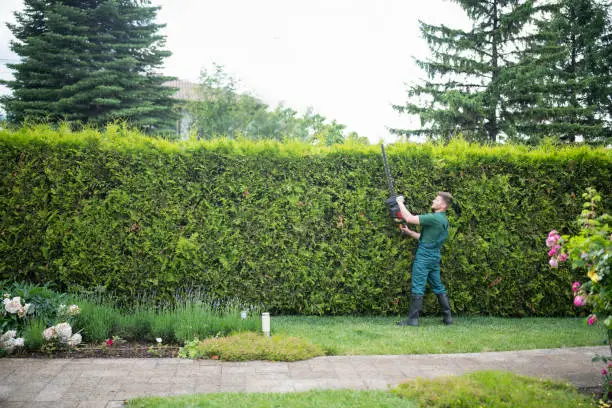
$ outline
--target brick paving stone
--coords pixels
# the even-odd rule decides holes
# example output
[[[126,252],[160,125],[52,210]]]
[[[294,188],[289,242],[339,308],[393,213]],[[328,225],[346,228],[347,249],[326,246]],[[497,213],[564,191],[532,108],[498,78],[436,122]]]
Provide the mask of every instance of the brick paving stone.
[[[125,400],[140,396],[157,395],[161,396],[216,392],[288,392],[315,389],[388,389],[408,379],[419,377],[433,378],[438,376],[457,375],[477,370],[502,369],[533,376],[566,380],[580,387],[592,387],[600,384],[600,365],[591,362],[591,357],[596,354],[609,355],[609,349],[603,346],[579,348],[442,355],[337,356],[316,358],[304,361],[290,363],[258,361],[246,362],[225,362],[212,360],[148,359],[0,359],[0,406],[12,408],[43,407],[94,407],[115,408],[122,407]]]

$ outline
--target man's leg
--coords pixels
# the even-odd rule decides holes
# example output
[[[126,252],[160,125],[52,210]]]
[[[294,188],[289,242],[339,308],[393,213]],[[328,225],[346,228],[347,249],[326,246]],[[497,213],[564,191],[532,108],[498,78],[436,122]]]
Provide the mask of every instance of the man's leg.
[[[449,325],[453,323],[451,315],[451,310],[448,295],[444,286],[441,281],[440,275],[440,271],[439,262],[432,269],[427,279],[434,293],[437,297],[442,311],[442,320],[445,324]]]
[[[424,292],[428,273],[427,272],[427,266],[417,250],[417,254],[414,261],[412,269],[411,286],[411,291],[410,310],[407,319],[398,323],[398,325],[405,326],[418,326],[418,318],[421,311]]]

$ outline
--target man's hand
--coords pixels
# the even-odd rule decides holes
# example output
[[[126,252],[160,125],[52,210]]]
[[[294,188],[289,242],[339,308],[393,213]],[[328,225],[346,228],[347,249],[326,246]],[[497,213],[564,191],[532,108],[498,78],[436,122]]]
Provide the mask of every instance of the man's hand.
[[[406,222],[410,224],[419,224],[419,220],[418,216],[413,215],[409,212],[404,203],[404,196],[400,195],[396,197],[396,201],[400,210],[402,217],[402,219]]]
[[[420,233],[418,233],[410,229],[405,225],[401,225],[400,227],[402,234],[409,235],[409,236],[418,240],[420,237]]]

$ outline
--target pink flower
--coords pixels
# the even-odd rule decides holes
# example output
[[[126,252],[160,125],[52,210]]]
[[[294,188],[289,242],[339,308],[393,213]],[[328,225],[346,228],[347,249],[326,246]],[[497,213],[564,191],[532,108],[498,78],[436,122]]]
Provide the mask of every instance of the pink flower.
[[[546,240],[546,246],[550,248],[550,247],[554,247],[552,246],[556,245],[558,238],[557,240],[556,236],[549,236]]]
[[[597,320],[597,319],[596,315],[591,315],[588,319],[588,321],[587,321],[589,325],[593,325]]]
[[[557,231],[553,229],[553,230],[549,232],[548,237],[555,236],[553,235],[558,235],[558,232]]]
[[[106,341],[106,345],[111,346],[113,345],[113,339],[109,339]]]
[[[586,301],[584,297],[580,295],[574,297],[574,305],[578,307],[581,307],[585,305],[586,303]]]
[[[564,262],[568,259],[568,255],[565,253],[561,253],[558,257],[559,262]]]
[[[558,262],[556,258],[554,257],[552,257],[549,261],[550,266],[553,268],[557,268],[558,266]]]
[[[575,282],[572,284],[572,288],[573,292],[575,292],[579,289],[581,285],[580,282]]]
[[[557,255],[558,252],[556,248],[552,247],[548,253],[548,256],[551,257],[555,255]]]
[[[601,374],[605,376],[607,373],[608,372],[604,369],[602,369]]]

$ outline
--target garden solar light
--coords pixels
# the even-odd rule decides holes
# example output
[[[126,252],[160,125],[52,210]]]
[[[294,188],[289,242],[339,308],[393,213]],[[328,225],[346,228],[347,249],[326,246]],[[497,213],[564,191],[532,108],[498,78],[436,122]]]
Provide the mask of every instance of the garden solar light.
[[[262,331],[266,337],[270,337],[270,315],[268,312],[264,312],[263,314],[262,312]]]

